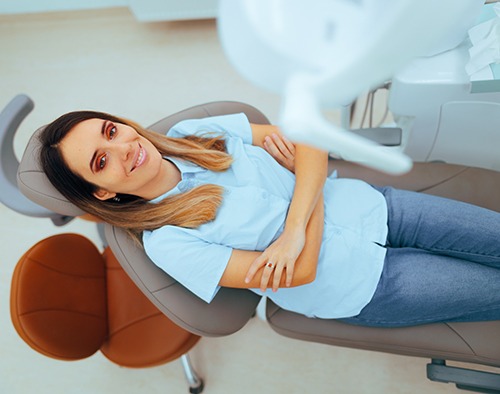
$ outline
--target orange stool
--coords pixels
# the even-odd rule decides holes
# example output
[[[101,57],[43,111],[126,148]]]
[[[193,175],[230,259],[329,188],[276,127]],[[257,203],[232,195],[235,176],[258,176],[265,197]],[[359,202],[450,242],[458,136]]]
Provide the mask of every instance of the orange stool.
[[[181,357],[191,393],[202,393],[203,382],[191,367],[187,353],[201,338],[181,328],[172,322],[154,306],[129,278],[108,248],[101,254],[90,240],[76,234],[61,234],[44,239],[29,249],[22,257],[15,268],[11,289],[11,317],[15,328],[22,339],[35,350],[49,357],[62,360],[76,360],[89,357],[99,350],[111,361],[121,366],[135,368],[156,366]]]

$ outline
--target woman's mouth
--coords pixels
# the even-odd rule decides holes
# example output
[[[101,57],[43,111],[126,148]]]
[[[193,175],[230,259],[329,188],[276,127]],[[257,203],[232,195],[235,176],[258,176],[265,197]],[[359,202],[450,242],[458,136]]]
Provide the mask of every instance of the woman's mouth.
[[[132,171],[133,171],[137,168],[142,165],[146,157],[146,152],[139,143],[139,149],[138,153],[137,158],[133,167],[131,170]]]

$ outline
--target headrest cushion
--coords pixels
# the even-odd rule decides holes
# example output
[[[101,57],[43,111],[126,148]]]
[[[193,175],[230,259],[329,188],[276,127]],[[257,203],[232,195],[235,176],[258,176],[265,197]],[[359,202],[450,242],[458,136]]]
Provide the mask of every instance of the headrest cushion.
[[[39,158],[39,152],[41,145],[39,137],[45,127],[41,127],[33,134],[28,143],[19,166],[17,175],[18,187],[24,195],[34,202],[52,211],[63,215],[72,216],[80,216],[85,213],[67,200],[50,182],[43,171]]]

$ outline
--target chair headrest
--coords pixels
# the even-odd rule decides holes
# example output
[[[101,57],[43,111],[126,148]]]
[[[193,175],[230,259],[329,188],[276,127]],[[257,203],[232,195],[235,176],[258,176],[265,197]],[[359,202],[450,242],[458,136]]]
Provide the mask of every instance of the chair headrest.
[[[41,147],[41,143],[39,137],[45,126],[38,129],[30,139],[20,162],[17,175],[18,186],[21,192],[32,201],[52,211],[63,215],[72,216],[80,216],[85,213],[67,200],[50,182],[42,169],[39,159],[39,151]]]

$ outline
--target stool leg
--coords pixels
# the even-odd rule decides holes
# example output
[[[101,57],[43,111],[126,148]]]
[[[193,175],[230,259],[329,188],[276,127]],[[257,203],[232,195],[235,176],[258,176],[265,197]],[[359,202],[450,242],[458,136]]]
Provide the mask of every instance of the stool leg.
[[[188,382],[189,386],[189,392],[192,394],[198,394],[203,392],[204,386],[204,380],[199,377],[197,373],[194,369],[191,363],[188,352],[181,356],[181,360],[186,378]]]

